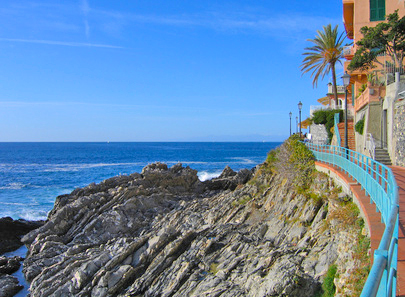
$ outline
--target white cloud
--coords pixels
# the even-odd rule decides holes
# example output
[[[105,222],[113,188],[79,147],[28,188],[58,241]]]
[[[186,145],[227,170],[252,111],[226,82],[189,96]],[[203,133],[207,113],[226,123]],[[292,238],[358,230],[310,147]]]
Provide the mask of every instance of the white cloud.
[[[16,42],[25,43],[35,43],[39,44],[56,45],[62,46],[81,47],[91,47],[108,48],[112,48],[119,49],[124,47],[119,46],[104,44],[87,43],[77,42],[54,41],[50,40],[45,40],[25,39],[1,38],[0,38],[0,41]]]
[[[80,7],[82,12],[84,16],[84,20],[85,34],[87,39],[89,39],[90,35],[90,28],[88,20],[88,15],[90,11],[90,7],[88,2],[87,0],[83,0],[82,3],[81,7]]]

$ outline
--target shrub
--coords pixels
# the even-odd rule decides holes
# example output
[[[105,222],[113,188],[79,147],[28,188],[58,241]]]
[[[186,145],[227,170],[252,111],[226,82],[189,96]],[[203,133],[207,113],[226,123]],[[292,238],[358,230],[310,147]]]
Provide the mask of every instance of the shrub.
[[[361,135],[363,135],[364,130],[364,126],[365,120],[363,117],[362,119],[358,121],[355,125],[355,131],[359,133]]]
[[[334,115],[339,112],[339,118],[341,123],[343,120],[343,110],[318,110],[313,113],[313,115],[310,121],[316,124],[321,124],[325,125],[326,130],[328,134],[329,142],[330,142],[333,136],[333,134],[330,129],[334,126]]]

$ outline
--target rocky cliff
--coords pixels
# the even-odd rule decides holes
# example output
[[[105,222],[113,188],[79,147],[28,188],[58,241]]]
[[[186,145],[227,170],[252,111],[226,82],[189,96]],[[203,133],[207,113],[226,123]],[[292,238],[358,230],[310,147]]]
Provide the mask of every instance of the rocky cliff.
[[[31,282],[30,291],[33,296],[303,296],[313,296],[320,293],[324,275],[331,264],[337,263],[340,279],[334,279],[339,291],[351,290],[346,284],[356,263],[353,254],[357,233],[334,213],[341,205],[337,190],[327,176],[310,170],[311,182],[307,188],[302,185],[296,170],[279,170],[283,155],[278,153],[272,164],[268,162],[260,167],[252,179],[252,171],[246,170],[236,173],[227,167],[219,178],[205,182],[199,182],[196,171],[178,164],[170,168],[160,163],[149,165],[140,173],[112,178],[100,183],[77,189],[70,194],[58,197],[46,223],[42,227],[27,234],[22,240],[30,249],[24,264],[25,277]],[[287,159],[291,161],[291,153]]]

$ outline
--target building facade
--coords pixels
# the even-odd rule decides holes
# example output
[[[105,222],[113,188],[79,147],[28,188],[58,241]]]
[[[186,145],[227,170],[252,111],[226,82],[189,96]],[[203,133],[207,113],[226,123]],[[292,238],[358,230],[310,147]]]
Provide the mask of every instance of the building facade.
[[[348,71],[351,76],[351,84],[348,90],[354,103],[354,123],[364,120],[364,127],[363,134],[356,133],[356,150],[371,157],[375,158],[375,148],[384,149],[390,156],[392,161],[395,163],[395,143],[393,131],[394,129],[395,107],[398,102],[402,86],[401,78],[403,71],[395,68],[390,69],[390,57],[385,55],[380,55],[378,58],[383,65],[376,64],[377,67],[367,71],[361,70]],[[343,0],[343,17],[346,33],[348,38],[353,40],[353,45],[344,48],[344,54],[346,61],[343,68],[347,72],[347,68],[357,49],[356,43],[364,37],[360,31],[363,26],[374,27],[379,23],[385,21],[386,15],[393,13],[397,10],[400,17],[405,16],[405,4],[403,0]]]

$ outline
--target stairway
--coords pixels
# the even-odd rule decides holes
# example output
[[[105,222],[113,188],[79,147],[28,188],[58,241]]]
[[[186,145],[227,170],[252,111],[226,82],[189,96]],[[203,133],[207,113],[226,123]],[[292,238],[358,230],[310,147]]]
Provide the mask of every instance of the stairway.
[[[355,140],[354,125],[353,120],[349,120],[348,123],[348,145],[349,149],[354,150],[356,149],[355,144]],[[341,146],[344,147],[345,145],[345,123],[343,122],[338,124],[339,133],[341,138]]]
[[[377,161],[383,164],[388,166],[392,165],[392,163],[389,155],[387,149],[375,148],[375,161]]]

